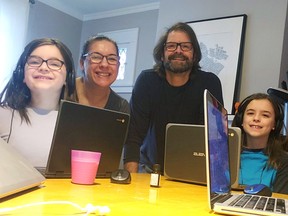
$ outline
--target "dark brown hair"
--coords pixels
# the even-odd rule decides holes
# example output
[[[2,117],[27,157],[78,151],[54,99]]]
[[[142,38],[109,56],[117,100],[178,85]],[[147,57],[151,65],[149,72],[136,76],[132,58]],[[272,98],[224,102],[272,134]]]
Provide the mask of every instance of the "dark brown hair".
[[[96,42],[99,41],[108,41],[112,43],[115,46],[116,50],[116,55],[119,56],[119,51],[117,43],[115,41],[108,37],[103,35],[98,35],[100,36],[93,36],[87,39],[82,48],[81,59],[84,60],[85,60],[86,57],[84,55],[88,53],[89,50],[91,45]]]

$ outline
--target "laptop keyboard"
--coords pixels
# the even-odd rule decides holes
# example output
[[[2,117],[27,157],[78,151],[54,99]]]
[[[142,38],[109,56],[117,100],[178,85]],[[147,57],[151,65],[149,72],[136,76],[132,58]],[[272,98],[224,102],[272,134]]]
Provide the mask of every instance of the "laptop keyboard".
[[[266,211],[273,212],[282,213],[286,214],[285,201],[284,199],[275,198],[260,196],[251,195],[243,194],[245,195],[240,195],[237,199],[233,200],[229,205],[230,206],[234,206],[244,208]]]
[[[230,194],[219,194],[213,193],[215,194],[211,194],[211,203],[213,203],[213,204],[217,202],[218,203],[222,203],[226,201],[227,200],[233,196]]]

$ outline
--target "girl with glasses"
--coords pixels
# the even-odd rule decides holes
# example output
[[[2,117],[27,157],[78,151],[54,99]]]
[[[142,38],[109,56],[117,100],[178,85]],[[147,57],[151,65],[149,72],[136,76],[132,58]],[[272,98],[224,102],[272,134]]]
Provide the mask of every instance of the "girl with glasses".
[[[46,38],[32,40],[25,48],[20,57],[9,81],[0,94],[0,137],[19,150],[26,158],[30,160],[35,167],[41,167],[46,166],[49,151],[52,140],[60,99],[75,101],[76,97],[75,90],[75,70],[71,52],[62,42],[56,39]]]

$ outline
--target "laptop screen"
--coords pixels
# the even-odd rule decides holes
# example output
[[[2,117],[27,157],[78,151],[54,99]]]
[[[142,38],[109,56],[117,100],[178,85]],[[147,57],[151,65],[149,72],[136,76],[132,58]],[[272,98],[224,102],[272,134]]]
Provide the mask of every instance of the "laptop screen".
[[[205,108],[205,129],[206,134],[205,138],[208,145],[208,153],[207,157],[209,157],[208,161],[209,167],[209,175],[210,191],[210,195],[215,193],[220,194],[229,193],[231,186],[229,160],[228,134],[228,126],[227,111],[221,103],[220,103],[206,90],[204,94]]]
[[[16,150],[9,144],[4,141],[4,140],[0,138],[0,150],[1,154],[0,159],[0,198],[20,192],[40,185],[46,180],[32,165],[29,161],[25,158]]]

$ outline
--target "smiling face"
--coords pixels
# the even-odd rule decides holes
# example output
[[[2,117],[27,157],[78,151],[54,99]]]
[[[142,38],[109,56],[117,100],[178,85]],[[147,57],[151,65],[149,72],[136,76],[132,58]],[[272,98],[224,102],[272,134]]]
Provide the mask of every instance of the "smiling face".
[[[242,125],[245,132],[247,136],[248,144],[249,146],[249,140],[256,139],[260,139],[262,140],[262,145],[264,144],[266,145],[270,132],[275,129],[275,113],[272,105],[269,100],[265,99],[259,99],[255,100],[254,98],[248,105],[245,110],[243,118],[243,123]],[[263,143],[264,139],[266,143]]]
[[[84,60],[80,59],[80,66],[82,70],[83,72],[84,70],[84,79],[86,83],[87,81],[90,85],[94,85],[102,87],[110,87],[112,83],[116,80],[118,73],[119,63],[118,61],[116,65],[112,65],[107,62],[107,58],[104,57],[100,63],[92,63],[88,55]],[[102,40],[100,41],[96,41],[92,43],[89,47],[88,53],[97,53],[103,55],[101,56],[105,56],[112,55],[117,56],[117,51],[115,45],[111,42],[106,40]]]
[[[176,73],[180,73],[189,72],[192,70],[193,62],[193,47],[191,50],[187,51],[183,51],[179,45],[178,45],[175,51],[168,51],[165,47],[164,50],[164,58],[163,60],[165,69],[171,72]],[[168,35],[166,43],[172,43],[170,42],[178,43],[191,42],[189,37],[185,32],[179,31],[173,31]]]
[[[62,65],[61,69],[57,70],[52,70],[47,66],[47,62],[43,62],[41,66],[37,67],[30,66],[26,63],[24,68],[25,74],[23,82],[25,82],[30,90],[32,95],[37,94],[41,92],[56,92],[60,95],[62,88],[65,83],[66,79],[66,69],[65,65]],[[31,56],[39,57],[45,60],[51,59],[58,60],[64,62],[63,58],[59,50],[56,46],[52,45],[44,45],[35,49],[30,55]]]

